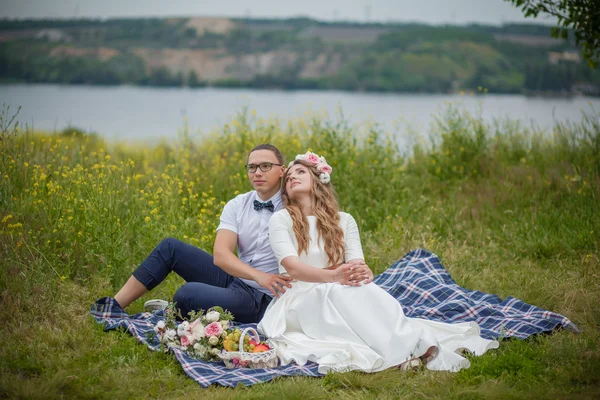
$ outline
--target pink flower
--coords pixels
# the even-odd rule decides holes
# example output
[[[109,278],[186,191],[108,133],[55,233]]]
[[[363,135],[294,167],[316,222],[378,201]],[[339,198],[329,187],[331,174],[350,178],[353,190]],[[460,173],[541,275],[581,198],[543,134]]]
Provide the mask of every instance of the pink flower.
[[[223,328],[220,322],[212,322],[205,327],[205,335],[208,336],[219,336],[223,332]]]
[[[305,157],[305,160],[315,165],[319,163],[319,158],[316,154],[309,152],[308,151]]]
[[[192,342],[193,341],[193,337],[190,335],[185,335],[180,338],[181,345],[184,347],[185,347],[189,346]]]
[[[320,171],[324,173],[331,174],[332,172],[332,167],[327,164],[321,166]]]
[[[201,323],[200,319],[198,319],[194,320],[190,325],[190,329],[188,330],[193,331],[198,325],[202,324]]]

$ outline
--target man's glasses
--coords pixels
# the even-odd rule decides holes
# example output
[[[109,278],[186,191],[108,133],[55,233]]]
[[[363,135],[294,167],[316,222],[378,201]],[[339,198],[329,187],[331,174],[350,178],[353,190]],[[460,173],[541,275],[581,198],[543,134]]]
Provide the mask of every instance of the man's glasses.
[[[246,170],[250,173],[255,173],[258,167],[262,172],[266,172],[271,170],[274,165],[279,166],[283,166],[282,164],[278,164],[269,162],[263,162],[265,163],[255,164],[249,164],[245,166]]]

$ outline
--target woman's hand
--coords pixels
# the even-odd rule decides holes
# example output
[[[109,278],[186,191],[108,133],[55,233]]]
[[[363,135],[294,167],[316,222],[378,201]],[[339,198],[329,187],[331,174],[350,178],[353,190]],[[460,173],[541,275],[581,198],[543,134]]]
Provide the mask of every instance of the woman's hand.
[[[373,282],[374,276],[368,265],[362,260],[352,260],[348,262],[348,264],[354,266],[350,269],[354,272],[353,273],[350,278],[352,280],[358,283],[363,282],[363,284],[367,284]]]
[[[359,286],[359,284],[350,278],[354,273],[354,265],[350,264],[342,264],[333,269],[332,268],[333,274],[333,281],[339,283],[343,285],[354,286]]]

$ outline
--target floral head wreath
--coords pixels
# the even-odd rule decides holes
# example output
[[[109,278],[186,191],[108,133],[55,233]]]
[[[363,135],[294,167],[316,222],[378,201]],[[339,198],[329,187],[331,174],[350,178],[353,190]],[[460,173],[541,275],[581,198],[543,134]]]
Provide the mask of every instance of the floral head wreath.
[[[295,160],[299,160],[303,160],[315,166],[320,173],[319,178],[322,184],[326,184],[330,182],[330,177],[332,172],[332,168],[327,162],[325,158],[309,151],[304,154],[298,154],[293,161],[289,163],[288,168],[292,166]]]

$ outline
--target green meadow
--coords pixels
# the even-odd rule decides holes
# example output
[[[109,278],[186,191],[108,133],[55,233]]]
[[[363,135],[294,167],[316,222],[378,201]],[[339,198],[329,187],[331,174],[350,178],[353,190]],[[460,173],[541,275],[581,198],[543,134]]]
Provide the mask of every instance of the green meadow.
[[[163,398],[420,399],[600,398],[600,114],[590,111],[580,121],[542,130],[505,120],[490,124],[454,105],[438,115],[437,122],[415,138],[407,150],[376,125],[355,127],[340,117],[329,123],[321,115],[308,115],[287,121],[263,119],[244,111],[216,132],[198,135],[183,127],[177,139],[152,145],[109,143],[97,136],[72,129],[56,134],[33,131],[17,124],[14,110],[2,109],[0,117],[0,321],[0,397],[38,399],[79,398]],[[385,371],[380,373],[334,373],[321,378],[283,378],[249,387],[203,389],[186,375],[173,356],[150,351],[125,332],[103,330],[88,314],[95,299],[114,295],[135,268],[163,237],[173,236],[211,252],[220,211],[228,199],[250,189],[243,166],[247,152],[255,145],[266,141],[279,147],[288,159],[309,149],[325,156],[334,169],[332,177],[342,208],[357,218],[368,264],[379,274],[410,250],[421,247],[436,253],[461,287],[514,297],[569,317],[583,332],[560,331],[524,340],[503,340],[499,349],[473,359],[471,368],[458,373]],[[171,275],[164,284],[127,308],[130,313],[142,312],[144,301],[155,297],[169,299],[183,280]]]

